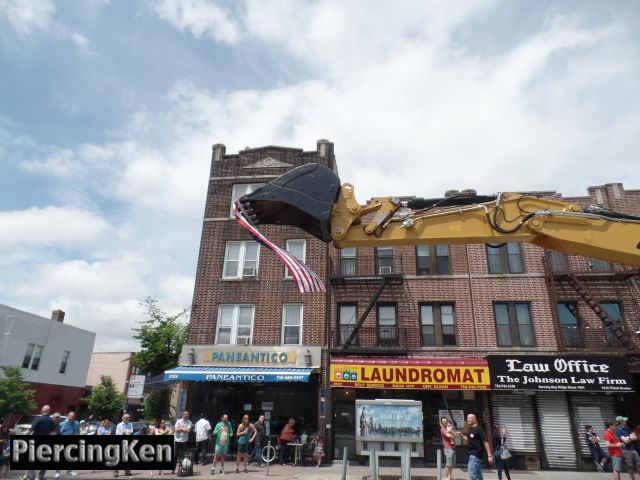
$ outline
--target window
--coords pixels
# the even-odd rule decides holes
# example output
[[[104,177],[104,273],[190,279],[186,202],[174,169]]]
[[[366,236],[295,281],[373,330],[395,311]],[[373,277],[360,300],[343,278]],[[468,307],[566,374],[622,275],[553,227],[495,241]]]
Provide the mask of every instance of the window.
[[[577,348],[584,347],[584,343],[579,323],[579,320],[576,302],[564,302],[558,304],[558,312],[561,328],[563,341],[565,346]]]
[[[523,346],[534,346],[535,342],[534,334],[529,312],[529,304],[525,303],[494,303],[494,310],[498,341],[498,346],[512,346],[516,347]]]
[[[357,308],[356,304],[341,304],[338,311],[339,321],[339,341],[341,345],[344,344],[351,334],[354,329],[357,322]],[[355,340],[352,344],[357,344],[357,336]]]
[[[66,372],[66,368],[68,363],[68,360],[70,355],[70,351],[65,351],[64,355],[63,356],[59,371],[59,373],[63,374]]]
[[[378,305],[378,346],[398,346],[398,334],[396,322],[396,305]]]
[[[393,273],[393,247],[376,247],[376,275],[384,275]]]
[[[239,242],[234,241],[226,243],[223,273],[223,279],[238,279],[242,278],[255,277],[257,274],[259,251],[259,244],[254,241],[245,241]]]
[[[599,304],[612,321],[617,323],[619,325],[624,329],[624,324],[620,304],[617,302],[600,302]],[[615,335],[607,326],[603,326],[607,343],[608,346],[615,347],[621,347],[623,346],[619,339]]]
[[[593,258],[591,258],[589,262],[590,269],[593,271],[611,271],[612,269],[612,265],[609,261]]]
[[[565,272],[569,271],[568,258],[566,254],[554,251],[546,252],[549,268],[554,272]]]
[[[232,194],[230,210],[230,217],[233,218],[234,216],[233,210],[235,201],[247,194],[251,193],[260,187],[264,185],[263,183],[258,183],[254,184],[237,184],[233,185],[232,190]]]
[[[286,240],[286,250],[292,254],[296,258],[305,264],[306,250],[306,240],[303,239],[299,240]],[[285,266],[285,278],[292,278],[292,277],[288,269]]]
[[[249,345],[251,344],[252,325],[255,307],[252,305],[220,305],[218,317],[216,339],[216,344],[226,344]]]
[[[39,365],[43,348],[43,346],[31,343],[28,343],[27,348],[23,361],[22,368],[29,368],[33,370],[38,370]]]
[[[282,345],[300,345],[302,336],[302,305],[283,305],[283,312]]]
[[[487,255],[488,259],[489,273],[523,273],[523,266],[520,245],[516,243],[508,243],[495,248],[487,244]]]
[[[430,304],[420,306],[422,341],[422,346],[435,346],[456,345],[455,327],[454,318],[454,306],[449,304],[435,305]]]
[[[340,252],[340,276],[355,276],[357,273],[357,250],[354,246],[349,248],[343,248]]]
[[[418,245],[416,248],[416,271],[417,275],[447,274],[451,274],[449,246],[447,245]]]

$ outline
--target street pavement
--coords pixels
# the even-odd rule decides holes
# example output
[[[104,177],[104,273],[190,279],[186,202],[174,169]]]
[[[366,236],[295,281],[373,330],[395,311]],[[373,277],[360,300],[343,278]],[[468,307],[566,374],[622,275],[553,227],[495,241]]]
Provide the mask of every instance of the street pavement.
[[[235,462],[226,462],[226,474],[219,474],[219,466],[214,476],[210,474],[210,464],[203,467],[199,465],[194,467],[193,480],[216,479],[232,480],[243,479],[247,480],[260,479],[289,480],[341,480],[342,464],[336,463],[318,468],[311,466],[287,466],[275,465],[270,467],[268,477],[266,469],[250,466],[247,473],[235,473]],[[515,471],[511,470],[511,479],[534,480],[600,480],[612,478],[612,473],[550,471]],[[108,471],[97,472],[79,471],[75,478],[63,473],[60,480],[113,480],[112,472]],[[131,477],[124,476],[121,470],[118,479],[135,480],[149,479],[158,480],[164,479],[171,480],[182,478],[174,474],[165,474],[158,476],[157,472],[151,477],[149,471],[133,471]],[[347,471],[347,480],[359,480],[368,479],[369,471],[368,466],[350,465]],[[433,480],[437,478],[435,468],[412,468],[411,472],[413,480]],[[395,480],[400,479],[400,466],[386,467],[380,466],[381,480]],[[469,479],[465,469],[455,469],[453,479],[458,480]],[[496,469],[484,469],[484,479],[493,480],[497,479]],[[17,479],[23,472],[10,472],[8,478]],[[48,471],[46,478],[53,479],[54,471]],[[622,477],[626,478],[627,474],[623,472]]]

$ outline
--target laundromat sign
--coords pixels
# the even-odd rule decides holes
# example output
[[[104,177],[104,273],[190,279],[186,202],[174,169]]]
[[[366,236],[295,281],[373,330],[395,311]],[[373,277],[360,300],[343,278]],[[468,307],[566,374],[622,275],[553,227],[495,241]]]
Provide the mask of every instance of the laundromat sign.
[[[628,392],[633,392],[629,370],[624,356],[587,356],[583,357],[571,356],[496,356],[487,356],[490,368],[492,388],[496,390],[528,390],[551,391]]]
[[[490,390],[490,380],[489,371],[486,361],[482,359],[403,358],[399,359],[346,357],[348,358],[332,358],[330,368],[331,386],[336,387],[364,388],[405,389],[419,389]]]

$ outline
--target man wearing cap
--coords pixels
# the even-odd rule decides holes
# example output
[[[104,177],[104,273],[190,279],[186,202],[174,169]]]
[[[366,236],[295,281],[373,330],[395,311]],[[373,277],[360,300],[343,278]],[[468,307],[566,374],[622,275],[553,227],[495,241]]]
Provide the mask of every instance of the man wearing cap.
[[[631,480],[635,480],[635,473],[640,471],[640,456],[635,448],[633,431],[627,424],[628,418],[623,416],[618,416],[616,419],[617,426],[616,431],[616,435],[624,445],[622,448],[622,452]]]

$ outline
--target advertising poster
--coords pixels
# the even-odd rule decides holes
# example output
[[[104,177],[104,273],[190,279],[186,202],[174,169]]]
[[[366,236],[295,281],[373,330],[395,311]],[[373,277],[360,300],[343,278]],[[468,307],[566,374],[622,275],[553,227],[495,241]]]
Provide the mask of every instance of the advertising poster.
[[[356,440],[370,442],[423,443],[423,427],[422,406],[421,402],[408,401],[404,402],[398,401],[374,400],[356,400]]]

